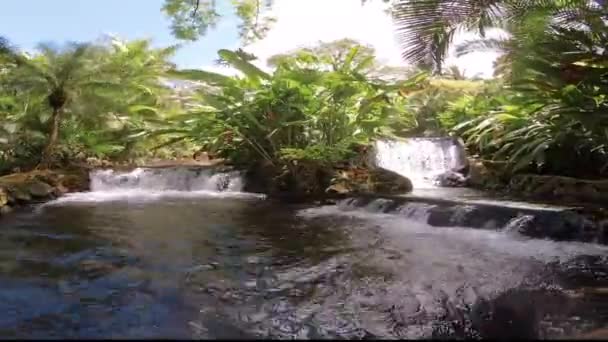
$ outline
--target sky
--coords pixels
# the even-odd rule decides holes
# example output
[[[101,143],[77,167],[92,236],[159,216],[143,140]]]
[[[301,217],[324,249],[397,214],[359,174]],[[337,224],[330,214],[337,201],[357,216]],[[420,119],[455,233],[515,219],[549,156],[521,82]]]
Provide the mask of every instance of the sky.
[[[168,20],[160,10],[163,0],[1,0],[0,25],[0,34],[7,37],[16,45],[25,50],[32,50],[38,42],[91,41],[105,34],[113,34],[125,39],[150,38],[157,47],[178,43],[171,35]],[[394,28],[390,19],[383,11],[384,7],[381,1],[372,1],[363,6],[359,0],[275,0],[275,5],[269,14],[278,20],[265,38],[244,48],[255,55],[262,61],[271,56],[322,41],[328,41],[345,38],[352,38],[371,45],[375,48],[379,59],[390,65],[405,65],[400,56],[400,48],[394,36]],[[221,14],[226,14],[218,26],[198,41],[193,43],[183,43],[173,60],[182,68],[201,68],[230,73],[213,65],[213,60],[217,58],[217,50],[223,48],[234,49],[240,45],[236,26],[237,20],[227,6],[228,0],[219,0]],[[446,65],[457,64],[469,77],[480,73],[486,77],[492,74],[492,62],[498,56],[494,53],[476,53],[460,58],[449,58]],[[468,37],[462,36],[455,40],[460,41]]]

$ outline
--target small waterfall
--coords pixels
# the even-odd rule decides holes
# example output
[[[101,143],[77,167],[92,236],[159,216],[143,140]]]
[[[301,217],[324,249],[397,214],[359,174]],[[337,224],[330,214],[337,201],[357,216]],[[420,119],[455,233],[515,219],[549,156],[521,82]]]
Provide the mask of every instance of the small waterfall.
[[[112,170],[100,170],[92,172],[90,176],[91,184],[91,191],[98,192],[138,190],[143,191],[185,191],[238,192],[242,190],[242,181],[237,171],[215,173],[209,170],[184,168],[160,168],[156,169],[138,168],[128,172],[120,172]]]
[[[398,173],[407,177],[412,181],[415,188],[433,188],[433,178],[448,171],[461,170],[467,165],[466,155],[463,147],[454,138],[412,138],[402,140],[380,140],[375,142],[375,151],[374,156],[376,165],[382,168]]]
[[[519,235],[526,232],[530,227],[533,227],[536,218],[532,215],[521,215],[512,219],[504,226],[503,231],[508,234],[512,234]]]
[[[89,174],[91,191],[67,194],[53,201],[47,202],[39,208],[48,206],[81,203],[91,203],[111,201],[124,201],[138,203],[144,201],[154,201],[167,198],[217,198],[265,198],[263,194],[243,193],[243,182],[238,171],[219,172],[208,169],[202,169],[178,167],[170,168],[138,168],[128,172],[109,170],[96,170]]]
[[[423,203],[411,202],[413,203],[408,203],[401,206],[396,211],[401,215],[407,218],[420,222],[426,223],[430,215],[430,210],[437,206],[431,204]]]

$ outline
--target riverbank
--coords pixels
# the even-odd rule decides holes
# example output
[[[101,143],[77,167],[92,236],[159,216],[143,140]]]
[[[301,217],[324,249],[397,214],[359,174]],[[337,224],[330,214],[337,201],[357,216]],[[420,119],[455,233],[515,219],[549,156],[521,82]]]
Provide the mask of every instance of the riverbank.
[[[71,168],[64,170],[36,170],[11,174],[0,177],[0,215],[4,215],[10,213],[14,208],[43,202],[54,199],[67,193],[85,191],[89,189],[89,170],[86,168]]]

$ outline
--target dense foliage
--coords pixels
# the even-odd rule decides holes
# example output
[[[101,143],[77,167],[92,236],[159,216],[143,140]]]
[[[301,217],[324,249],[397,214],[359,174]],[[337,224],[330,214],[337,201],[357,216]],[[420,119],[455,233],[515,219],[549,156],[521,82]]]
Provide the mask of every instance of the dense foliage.
[[[352,153],[351,146],[369,143],[370,139],[393,134],[391,127],[404,124],[406,119],[401,113],[404,101],[399,91],[406,91],[421,85],[425,78],[423,73],[405,81],[389,82],[367,75],[375,60],[373,55],[360,56],[365,50],[361,45],[351,45],[345,55],[319,55],[307,50],[298,51],[292,55],[276,58],[277,67],[271,74],[264,72],[232,51],[220,50],[220,57],[242,72],[243,77],[228,77],[198,70],[175,71],[172,75],[206,83],[209,87],[202,87],[197,91],[189,113],[176,118],[173,130],[168,131],[178,138],[193,140],[229,159],[239,162],[248,162],[260,159],[273,163],[283,158],[294,159],[312,159],[321,162],[334,162]]]
[[[37,164],[64,163],[68,160],[83,159],[90,156],[117,156],[132,149],[134,143],[128,140],[129,135],[159,119],[158,109],[168,105],[169,90],[158,77],[173,66],[167,61],[176,48],[152,49],[147,41],[135,41],[126,43],[116,39],[111,39],[95,44],[74,44],[63,47],[40,45],[38,54],[30,56],[9,49],[3,54],[0,84],[0,116],[2,145],[1,168],[5,171],[13,167],[30,167]]]

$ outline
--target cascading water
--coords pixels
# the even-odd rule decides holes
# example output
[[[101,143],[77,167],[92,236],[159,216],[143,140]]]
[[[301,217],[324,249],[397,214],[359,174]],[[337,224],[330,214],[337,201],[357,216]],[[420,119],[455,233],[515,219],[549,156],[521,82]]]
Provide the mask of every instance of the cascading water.
[[[402,140],[380,140],[375,142],[375,151],[374,156],[376,165],[380,167],[408,177],[413,182],[414,188],[433,188],[433,178],[449,171],[460,170],[464,168],[467,162],[464,150],[453,138],[411,138]]]
[[[87,203],[120,200],[126,200],[142,201],[170,197],[263,197],[263,195],[243,193],[243,182],[238,171],[218,172],[218,170],[180,167],[172,167],[170,168],[137,168],[128,172],[124,172],[112,170],[97,170],[90,173],[90,192],[68,194],[44,205],[53,205],[68,202],[72,203],[77,202]]]
[[[237,171],[214,173],[208,170],[181,168],[167,168],[151,169],[137,168],[130,172],[117,172],[113,170],[99,170],[91,173],[90,177],[91,181],[91,191],[141,190],[146,191],[220,191],[238,192],[242,190],[242,182]]]

